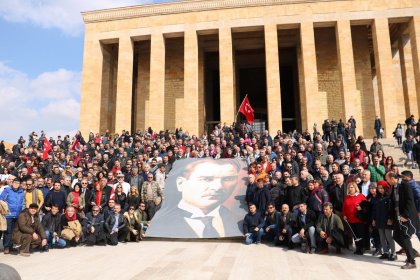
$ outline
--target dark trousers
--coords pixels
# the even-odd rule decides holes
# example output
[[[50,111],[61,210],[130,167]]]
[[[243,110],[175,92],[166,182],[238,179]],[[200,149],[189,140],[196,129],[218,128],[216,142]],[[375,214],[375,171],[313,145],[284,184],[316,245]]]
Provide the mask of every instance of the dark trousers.
[[[15,224],[17,222],[17,218],[7,218],[7,229],[4,233],[3,240],[3,244],[4,248],[9,248],[9,250],[12,246],[12,235]]]
[[[376,249],[381,248],[381,242],[378,230],[377,228],[372,228],[371,232],[370,233],[370,237],[373,239],[374,245]],[[366,249],[370,249],[368,248],[370,247],[366,248]],[[369,243],[368,245],[370,245]]]
[[[284,245],[293,246],[293,244],[291,240],[292,236],[293,236],[293,232],[291,228],[289,227],[286,232],[287,233],[282,233],[282,229],[275,238],[275,245]],[[279,239],[280,236],[283,236],[283,240],[281,242]]]
[[[152,219],[156,212],[160,209],[161,205],[162,204],[156,205],[153,201],[149,201],[148,203],[147,201],[147,212],[149,219]]]
[[[356,251],[361,252],[363,252],[369,245],[369,239],[368,228],[366,224],[358,223],[351,223],[350,225],[357,239],[358,238],[363,238],[357,242],[355,241],[356,248]]]
[[[328,245],[331,245],[338,249],[343,247],[342,242],[343,244],[344,238],[343,234],[340,230],[340,232],[337,231],[335,235],[332,234],[330,237],[332,238],[332,242],[333,243],[329,244],[326,242],[326,238],[321,238],[320,234],[316,232],[315,234],[315,238],[318,250],[319,249],[329,248],[328,247]]]
[[[41,242],[42,242],[41,238],[39,235],[37,240],[34,240],[32,234],[30,234],[22,233],[19,240],[15,239],[14,240],[15,243],[21,245],[20,250],[20,251],[25,253],[29,253],[30,248],[32,247],[33,249],[41,246]]]
[[[114,246],[118,244],[118,242],[124,242],[129,232],[129,229],[126,227],[125,227],[116,232],[115,232],[109,235],[108,241],[110,245]]]
[[[413,249],[411,241],[410,236],[405,233],[403,229],[401,229],[398,225],[394,227],[393,237],[396,243],[398,244],[406,251],[407,261],[412,264],[415,264],[415,258],[414,258],[416,251]]]
[[[91,232],[86,230],[85,233],[85,242],[87,246],[91,246],[102,243],[105,244],[106,244],[106,234],[102,231],[91,233]]]

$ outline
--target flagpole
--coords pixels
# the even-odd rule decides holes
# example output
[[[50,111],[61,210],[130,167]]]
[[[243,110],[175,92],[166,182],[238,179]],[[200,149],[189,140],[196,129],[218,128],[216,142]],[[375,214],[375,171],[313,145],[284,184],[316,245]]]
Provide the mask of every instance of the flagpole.
[[[240,105],[235,118],[235,125],[237,123],[237,119],[241,106],[242,108],[243,101],[244,103],[246,96],[247,98],[247,94],[246,94],[241,104],[242,105]]]

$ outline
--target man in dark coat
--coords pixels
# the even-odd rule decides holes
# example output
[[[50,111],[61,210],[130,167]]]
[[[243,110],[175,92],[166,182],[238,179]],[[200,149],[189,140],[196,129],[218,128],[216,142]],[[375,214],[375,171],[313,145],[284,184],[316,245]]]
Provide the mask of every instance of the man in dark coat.
[[[269,202],[267,206],[267,216],[266,216],[263,228],[264,231],[263,238],[268,240],[271,241],[276,238],[277,234],[277,224],[275,224],[279,221],[281,213],[276,210],[275,205],[273,202]]]
[[[285,203],[287,203],[288,204],[290,209],[295,213],[293,214],[297,214],[298,210],[298,205],[302,202],[306,202],[307,198],[303,188],[300,186],[299,182],[299,178],[296,174],[291,177],[291,183],[292,185],[287,187],[285,197]]]
[[[293,249],[293,244],[291,240],[292,237],[294,232],[294,229],[296,225],[296,218],[294,214],[293,213],[289,211],[289,207],[286,203],[282,205],[281,214],[277,223],[277,235],[275,240],[275,244],[278,245],[288,245],[289,249]]]
[[[126,243],[125,239],[127,235],[129,232],[126,222],[121,212],[121,205],[117,204],[115,204],[114,209],[114,213],[108,216],[105,222],[105,230],[107,231],[109,244],[114,246],[118,244],[118,242]]]
[[[39,217],[37,213],[38,209],[38,205],[36,203],[32,203],[27,210],[23,211],[19,216],[18,220],[14,228],[12,237],[13,241],[20,249],[20,256],[30,256],[29,252],[30,248],[44,247],[47,245],[47,241],[44,229],[40,221]]]
[[[315,253],[317,247],[316,245],[316,241],[315,237],[317,217],[315,213],[312,210],[308,209],[306,203],[303,202],[299,204],[299,211],[297,215],[296,220],[297,228],[298,232],[292,236],[292,243],[301,243],[301,248],[303,252]]]
[[[50,211],[43,217],[42,221],[42,225],[44,228],[48,244],[52,247],[63,248],[66,246],[66,242],[64,239],[60,238],[61,234],[61,214],[59,211],[59,206],[57,205],[52,205],[51,207],[51,211]]]
[[[381,121],[379,117],[377,116],[376,116],[374,124],[374,128],[376,135],[377,138],[380,138],[380,130],[382,127]]]
[[[256,205],[252,203],[250,203],[248,207],[249,211],[244,218],[243,229],[245,240],[245,244],[248,245],[252,244],[254,241],[258,244],[261,243],[261,239],[263,235],[264,218],[263,217],[257,210]]]
[[[416,268],[415,258],[420,256],[420,255],[412,246],[411,235],[415,233],[418,228],[419,221],[417,215],[417,213],[414,202],[413,193],[408,183],[404,180],[398,185],[398,175],[392,172],[386,173],[386,180],[392,187],[391,198],[392,220],[394,228],[393,237],[396,242],[405,250],[407,257],[406,264],[400,268],[405,269],[411,269]]]
[[[412,153],[413,161],[416,162],[418,167],[420,168],[420,142],[416,142],[413,147],[412,149]]]
[[[254,198],[255,188],[256,190],[255,179],[255,175],[251,174],[249,174],[248,178],[249,180],[246,191],[245,199],[247,203],[248,204],[252,202],[253,202]]]
[[[271,194],[267,187],[265,186],[262,178],[258,178],[260,179],[257,179],[257,186],[254,194],[254,198],[253,202],[257,207],[258,212],[262,214],[264,216],[268,203],[271,202],[272,198],[271,199]]]
[[[104,218],[102,214],[100,214],[100,210],[99,206],[92,206],[92,212],[87,213],[85,218],[83,219],[82,224],[86,245],[91,246],[101,243],[105,245],[106,243],[106,236],[104,232]]]

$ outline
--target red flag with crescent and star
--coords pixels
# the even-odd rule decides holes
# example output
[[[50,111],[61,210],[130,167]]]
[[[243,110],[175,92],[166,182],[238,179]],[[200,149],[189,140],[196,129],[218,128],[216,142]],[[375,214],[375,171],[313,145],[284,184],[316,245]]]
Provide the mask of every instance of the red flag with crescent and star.
[[[48,141],[47,137],[44,137],[43,152],[43,160],[46,160],[48,157],[50,151],[52,151],[52,147],[50,142]]]
[[[254,112],[253,108],[252,108],[250,103],[248,97],[246,96],[243,101],[239,109],[239,110],[246,118],[248,123],[252,124],[254,121]]]

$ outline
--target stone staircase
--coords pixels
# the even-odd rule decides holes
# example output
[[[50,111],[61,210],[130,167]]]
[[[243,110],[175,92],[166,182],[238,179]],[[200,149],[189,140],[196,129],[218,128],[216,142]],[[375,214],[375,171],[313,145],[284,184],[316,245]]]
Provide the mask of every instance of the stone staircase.
[[[402,148],[397,145],[397,142],[395,138],[387,138],[385,139],[379,139],[381,140],[379,142],[383,145],[384,149],[385,156],[392,156],[394,160],[394,161],[399,167],[400,172],[404,170],[409,170],[413,172],[415,180],[419,182],[420,180],[420,173],[418,168],[412,169],[411,168],[411,164],[408,165],[410,166],[404,166],[405,161],[406,157],[402,151]],[[365,141],[367,149],[369,149],[371,144],[373,143],[372,139],[365,139]]]

